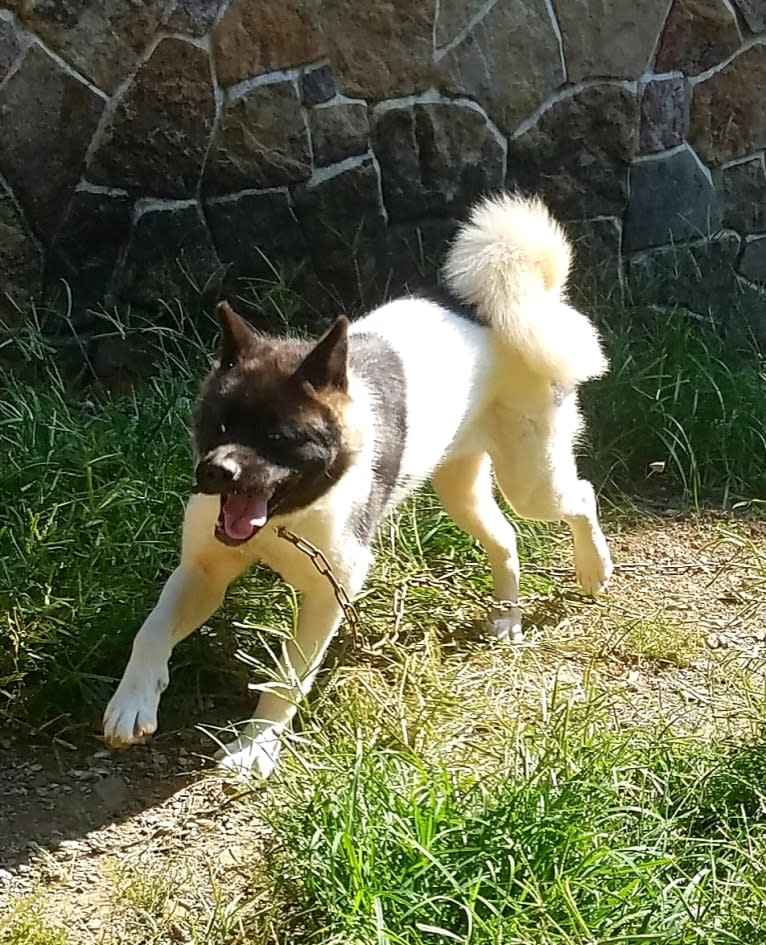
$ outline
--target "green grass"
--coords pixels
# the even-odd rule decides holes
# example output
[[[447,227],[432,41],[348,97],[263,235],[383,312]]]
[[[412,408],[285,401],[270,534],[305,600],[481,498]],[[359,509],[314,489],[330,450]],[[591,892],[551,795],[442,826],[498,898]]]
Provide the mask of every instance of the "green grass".
[[[669,607],[667,582],[651,614],[627,599],[586,606],[571,580],[569,544],[558,527],[519,522],[530,644],[516,648],[492,646],[475,633],[491,587],[484,557],[426,491],[403,507],[381,533],[378,558],[360,606],[365,648],[335,662],[286,747],[283,767],[253,803],[272,831],[265,859],[255,862],[248,895],[235,901],[217,887],[192,918],[173,904],[178,894],[168,876],[128,875],[117,892],[151,943],[177,938],[206,945],[249,943],[340,945],[582,945],[616,943],[759,945],[766,941],[766,823],[764,806],[763,691],[750,666],[720,664],[720,712],[711,728],[657,702],[639,712],[633,692],[614,681],[613,664],[668,673],[694,665],[703,630]],[[132,637],[175,561],[182,507],[192,474],[187,421],[196,380],[206,366],[208,329],[180,316],[176,327],[132,327],[164,351],[159,371],[126,393],[75,390],[54,370],[52,353],[34,327],[18,331],[5,345],[17,369],[0,373],[0,547],[0,711],[8,718],[65,725],[96,721],[121,669]],[[763,360],[755,348],[743,349],[681,312],[653,314],[616,307],[598,314],[612,363],[610,375],[584,392],[589,431],[582,462],[604,495],[619,504],[639,491],[681,507],[756,505],[766,491],[763,421],[766,407]],[[273,643],[264,628],[287,634],[294,619],[295,600],[271,575],[258,570],[241,581],[211,625],[178,648],[165,708],[180,713],[204,696],[244,693],[248,677],[269,675]],[[67,941],[22,908],[0,931],[0,941],[57,944]],[[751,566],[743,593],[766,588],[764,555],[734,527],[722,535]],[[666,473],[646,478],[652,462],[666,462]]]
[[[176,313],[163,330],[132,323],[133,333],[144,332],[164,352],[159,373],[132,392],[111,397],[93,392],[84,397],[72,393],[51,366],[53,356],[34,328],[20,332],[4,346],[26,370],[3,373],[0,383],[0,487],[4,496],[0,540],[5,551],[0,560],[0,692],[6,713],[30,712],[32,716],[84,707],[87,713],[102,705],[131,637],[173,564],[182,506],[192,473],[187,423],[195,385],[207,362],[209,330],[200,332],[188,318]],[[648,462],[666,461],[664,488],[693,502],[751,500],[766,493],[763,419],[766,415],[766,382],[757,352],[740,353],[707,326],[690,320],[680,312],[667,312],[650,327],[637,328],[640,312],[620,310],[600,315],[613,368],[607,378],[587,388],[584,399],[590,430],[583,460],[598,485],[633,491],[646,484]],[[424,522],[412,515],[396,553],[407,556],[409,549],[458,560],[471,553],[472,543],[452,528],[439,532],[445,516],[430,505]],[[261,573],[256,580],[269,589],[241,612],[245,594],[235,595],[227,612],[260,626],[285,623],[286,609],[278,590]],[[225,659],[204,666],[195,657],[199,643],[185,647],[195,692],[223,682]],[[224,651],[252,642],[252,634],[215,635]],[[528,547],[532,537],[544,558],[547,529],[524,525]],[[270,306],[277,312],[294,312],[283,300]],[[114,318],[104,326],[112,332],[125,330]],[[214,629],[230,624],[225,615],[213,623]]]
[[[766,496],[766,360],[756,344],[719,333],[713,325],[682,310],[644,311],[636,308],[618,311],[607,308],[596,313],[612,365],[607,376],[585,387],[582,400],[590,428],[584,466],[600,481],[606,480],[630,493],[647,486],[652,462],[666,463],[665,479],[669,495],[681,495],[696,505],[709,502],[727,506],[738,500]]]
[[[283,777],[268,807],[275,836],[265,876],[275,877],[264,895],[294,936],[287,940],[338,945],[423,945],[430,942],[480,943],[486,945],[560,945],[661,943],[665,945],[755,943],[766,940],[766,799],[763,792],[766,751],[761,745],[745,751],[673,735],[666,730],[618,732],[609,722],[606,700],[593,693],[579,705],[564,696],[548,707],[545,725],[517,725],[499,771],[493,776],[443,760],[428,763],[419,752],[371,741],[366,727],[340,722],[320,744],[321,761],[307,770],[295,763]]]

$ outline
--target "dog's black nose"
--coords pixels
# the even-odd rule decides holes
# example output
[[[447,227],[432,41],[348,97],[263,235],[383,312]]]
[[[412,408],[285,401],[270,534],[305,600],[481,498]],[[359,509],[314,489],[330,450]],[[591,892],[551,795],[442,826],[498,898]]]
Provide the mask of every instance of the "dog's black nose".
[[[230,491],[239,474],[239,468],[237,463],[230,459],[219,461],[205,459],[199,462],[196,467],[193,488],[194,492],[209,494],[218,494]]]

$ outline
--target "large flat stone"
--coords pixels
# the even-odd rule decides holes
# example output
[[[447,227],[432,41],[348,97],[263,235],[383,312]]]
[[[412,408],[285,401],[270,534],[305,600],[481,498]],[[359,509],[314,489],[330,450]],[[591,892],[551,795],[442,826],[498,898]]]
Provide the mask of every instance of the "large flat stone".
[[[198,207],[194,205],[180,208],[158,208],[144,212],[134,223],[123,268],[117,280],[117,293],[120,298],[137,304],[155,307],[159,301],[171,302],[175,300],[192,305],[199,303],[203,289],[212,290],[213,278],[222,270],[212,240]]]
[[[708,176],[690,149],[686,147],[666,155],[660,155],[635,163],[630,172],[630,199],[625,216],[624,233],[624,245],[627,252],[705,237],[719,230],[721,215],[716,192]]]
[[[686,104],[685,79],[679,76],[672,76],[667,78],[649,81],[643,89],[640,107],[640,150],[642,154],[653,153],[666,150],[680,145],[684,141],[687,109]]]
[[[81,177],[85,155],[105,105],[104,100],[85,84],[66,71],[40,46],[33,45],[28,48],[20,65],[0,89],[0,170],[9,183],[39,236],[45,239],[53,235],[76,184]]]
[[[206,200],[206,214],[220,261],[231,267],[236,275],[250,277],[273,276],[274,268],[285,263],[294,266],[304,262],[307,256],[305,241],[286,192],[273,191],[264,193],[248,192],[229,197]]]
[[[0,82],[5,78],[20,52],[22,47],[22,40],[14,26],[10,20],[0,17]]]
[[[558,43],[544,0],[498,0],[483,19],[469,32],[465,38],[439,59],[439,83],[447,93],[472,97],[485,107],[494,121],[507,133],[512,133],[523,119],[529,116],[564,79]]]
[[[723,223],[745,235],[766,230],[766,175],[763,154],[752,159],[723,169],[721,173],[721,186],[723,205]]]
[[[573,0],[557,0],[555,7],[562,38],[568,80],[574,82],[593,77],[638,78],[646,70],[667,10],[667,0]]]
[[[218,78],[222,85],[226,86],[263,73],[300,65],[316,60],[323,54],[324,46],[319,14],[320,7],[319,0],[233,0],[213,32],[212,43]]]
[[[379,301],[381,272],[377,264],[378,249],[385,234],[386,222],[380,196],[380,181],[374,163],[367,159],[322,170],[308,182],[297,187],[294,193],[295,209],[312,256],[315,270],[329,292],[336,297],[339,304],[356,309]]]
[[[349,96],[377,101],[422,91],[433,84],[433,5],[405,0],[388,0],[378,3],[360,3],[356,0],[323,0],[322,17],[331,59],[339,86]]]
[[[401,107],[383,108],[373,115],[373,146],[380,165],[384,200],[391,221],[403,221],[432,216],[458,215],[482,194],[498,189],[503,185],[505,173],[505,155],[501,143],[488,125],[484,114],[478,109],[458,103],[424,103]]]
[[[691,310],[704,315],[714,315],[730,311],[732,298],[736,293],[735,267],[741,240],[734,234],[725,233],[712,240],[649,250],[630,259],[628,268],[630,289],[635,301],[665,306],[670,302],[687,306]]]
[[[56,292],[62,280],[69,285],[76,303],[82,305],[102,301],[109,289],[119,254],[130,234],[132,201],[128,196],[78,191],[74,195],[65,215],[64,221],[49,252],[46,275],[49,291]]]
[[[727,66],[694,85],[690,111],[690,141],[705,162],[716,165],[766,147],[766,100],[763,91],[766,86],[766,45],[757,44],[740,53]]]
[[[0,287],[0,313],[10,310],[9,299],[19,305],[41,294],[43,261],[41,252],[27,229],[10,193],[0,181]]]
[[[309,114],[313,154],[315,163],[319,166],[338,162],[346,158],[366,152],[369,147],[369,135],[370,131],[367,105],[363,102],[338,102],[312,109]]]
[[[599,216],[621,216],[628,199],[628,167],[636,152],[638,107],[635,94],[621,85],[604,84],[585,88],[573,94],[567,94],[548,108],[531,127],[509,142],[508,167],[509,182],[531,192],[538,192],[546,198],[552,209],[565,219],[581,219]]]
[[[215,101],[209,62],[206,52],[195,45],[176,38],[166,38],[160,42],[118,101],[87,171],[87,177],[93,183],[124,189],[138,194],[177,198],[189,197],[195,193],[203,165],[215,116]]]
[[[739,272],[749,280],[758,283],[766,283],[766,237],[759,237],[746,241],[739,264]]]
[[[129,73],[156,31],[172,9],[174,0],[144,0],[138,3],[127,3],[123,0],[26,0],[21,6],[20,14],[26,26],[40,36],[48,46],[103,90],[113,92],[117,86]]]
[[[756,33],[766,30],[766,0],[733,0],[742,14],[750,30]]]
[[[306,179],[311,172],[311,151],[308,132],[295,83],[291,81],[280,81],[268,84],[259,85],[228,101],[224,106],[205,170],[205,188],[208,193],[231,193],[242,189],[278,186]]]
[[[659,44],[655,68],[657,72],[682,71],[687,75],[697,75],[716,65],[736,51],[742,41],[734,12],[725,0],[674,0]]]

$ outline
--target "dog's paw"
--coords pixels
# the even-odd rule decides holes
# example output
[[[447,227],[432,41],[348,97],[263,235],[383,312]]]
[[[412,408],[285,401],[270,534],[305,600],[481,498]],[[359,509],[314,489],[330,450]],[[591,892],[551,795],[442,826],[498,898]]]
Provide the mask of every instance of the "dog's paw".
[[[270,728],[254,736],[243,734],[215,754],[218,766],[223,772],[230,772],[244,779],[254,776],[263,780],[267,779],[273,771],[277,763],[281,749],[278,730]]]
[[[516,644],[523,642],[524,636],[521,624],[521,607],[511,607],[507,609],[502,609],[498,607],[493,610],[485,624],[485,628],[487,633],[500,641]]]
[[[113,748],[125,748],[131,745],[144,742],[157,729],[157,712],[161,693],[167,685],[167,676],[160,675],[129,679],[124,677],[106,708],[103,720],[104,736],[106,744]]]
[[[575,555],[575,567],[578,581],[585,594],[595,597],[602,591],[608,582],[613,572],[613,566],[608,547],[605,540],[585,549],[576,546]]]

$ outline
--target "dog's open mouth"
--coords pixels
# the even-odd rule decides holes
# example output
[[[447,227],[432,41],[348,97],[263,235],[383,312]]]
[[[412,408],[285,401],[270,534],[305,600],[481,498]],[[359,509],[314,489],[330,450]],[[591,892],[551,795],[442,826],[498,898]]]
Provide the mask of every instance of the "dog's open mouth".
[[[269,496],[263,492],[254,494],[232,494],[220,496],[220,510],[215,529],[215,536],[225,544],[236,545],[244,543],[253,537],[267,522],[269,515]]]

